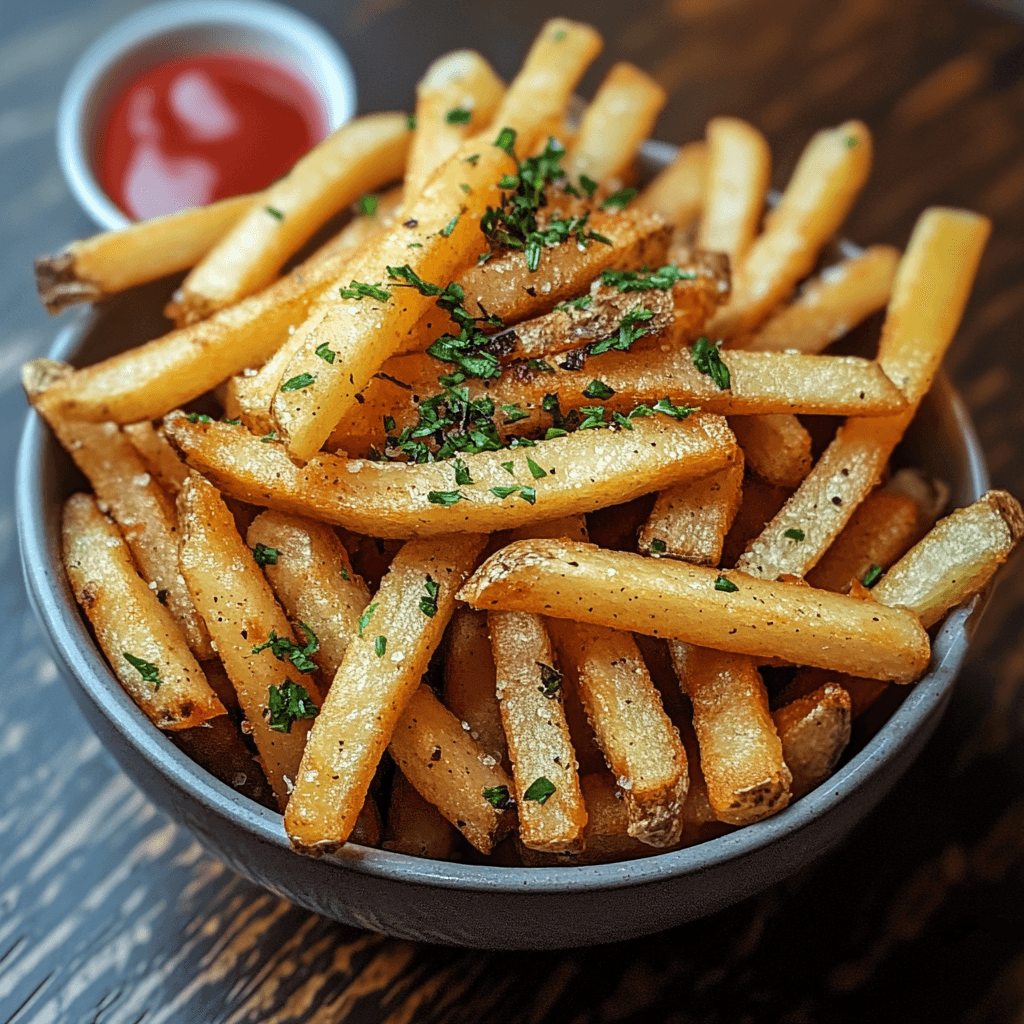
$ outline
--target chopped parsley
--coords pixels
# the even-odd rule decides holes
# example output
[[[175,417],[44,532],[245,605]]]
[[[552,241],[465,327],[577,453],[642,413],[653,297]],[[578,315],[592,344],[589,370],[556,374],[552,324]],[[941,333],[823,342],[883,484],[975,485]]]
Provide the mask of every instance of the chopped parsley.
[[[375,652],[378,658],[382,658],[386,652],[387,642],[387,638],[383,634],[376,637],[374,646],[375,648]]]
[[[391,299],[391,293],[380,286],[352,280],[348,288],[339,287],[339,293],[342,298],[349,299],[360,299],[364,297],[371,297],[383,302]]]
[[[542,805],[556,792],[556,788],[554,784],[543,775],[534,781],[528,788],[523,795],[523,799],[537,802]]]
[[[651,551],[659,554],[665,552],[667,548],[666,544],[663,540],[657,539],[652,539],[650,546]]]
[[[846,139],[846,144],[847,148],[854,148],[858,145],[859,141],[856,137],[852,136],[848,136]]]
[[[737,592],[739,587],[725,576],[719,575],[715,582],[715,590],[717,591],[729,593]]]
[[[516,131],[509,127],[503,127],[493,145],[503,150],[511,157],[515,159],[514,147],[516,139]]]
[[[343,580],[347,581],[351,581],[351,576],[348,568],[344,566],[341,567],[340,574]]]
[[[411,131],[416,129],[416,120],[415,115],[409,114],[406,119],[407,129]]]
[[[457,485],[462,486],[472,485],[474,482],[471,476],[469,468],[461,459],[456,458],[454,463],[455,477],[455,481]]]
[[[396,421],[392,416],[388,415],[383,417],[383,425],[385,430],[392,433],[396,428]]]
[[[598,355],[608,350],[628,351],[636,340],[648,333],[647,327],[639,326],[655,317],[653,311],[641,308],[624,315],[619,324],[617,332],[589,346],[587,351],[589,355]]]
[[[263,436],[259,440],[264,443],[269,443],[278,440],[278,436],[276,431],[273,431]]]
[[[582,394],[589,399],[605,400],[611,397],[615,394],[614,390],[606,384],[598,379],[594,379],[583,391]]]
[[[315,718],[319,712],[319,708],[314,704],[308,691],[302,686],[286,679],[281,686],[269,685],[268,692],[269,729],[290,734],[292,724],[297,720]]]
[[[472,190],[468,183],[461,183],[460,188],[466,195],[470,194]]]
[[[579,183],[580,187],[586,195],[588,199],[592,199],[598,188],[598,182],[591,178],[585,174],[581,174],[579,178]]]
[[[805,532],[797,528],[789,528],[784,533],[785,537],[796,542],[801,542],[805,540]]]
[[[328,363],[333,364],[336,353],[328,347],[328,342],[324,342],[315,349],[315,354]]]
[[[277,660],[282,661],[286,658],[291,662],[298,671],[304,674],[311,674],[317,670],[317,665],[311,660],[309,656],[319,650],[319,642],[314,632],[304,623],[300,622],[299,627],[306,635],[307,642],[304,646],[300,646],[289,639],[284,637],[279,637],[272,630],[266,643],[254,646],[251,653],[255,655],[268,648]]]
[[[426,595],[420,597],[419,603],[419,607],[422,613],[428,617],[432,618],[437,614],[438,606],[439,585],[428,573],[424,585]]]
[[[264,207],[265,211],[276,219],[281,221],[285,218],[283,212],[276,208],[268,205]]]
[[[358,620],[357,625],[358,636],[362,637],[364,630],[369,623],[374,613],[379,606],[379,602],[375,602],[368,606]]]
[[[187,415],[187,420],[191,423],[212,423],[213,421],[209,415],[192,412]]]
[[[553,307],[553,311],[563,311],[568,312],[570,309],[583,310],[587,309],[591,304],[592,300],[588,294],[574,299],[557,304]]]
[[[523,410],[517,404],[502,404],[502,410],[506,417],[505,422],[506,425],[510,424],[529,417],[529,413]]]
[[[561,693],[562,673],[552,667],[540,662],[535,662],[540,670],[541,685],[538,689],[545,698],[553,699]]]
[[[524,486],[520,488],[520,497],[533,506],[536,502],[536,491],[534,487],[530,486]]]
[[[633,198],[635,198],[639,191],[633,187],[627,187],[607,197],[600,205],[600,209],[604,210],[611,209],[623,210]]]
[[[564,30],[557,30],[553,38],[556,42],[560,42],[566,38],[567,32]]]
[[[124,657],[140,674],[144,682],[154,683],[154,690],[158,690],[161,684],[161,680],[159,675],[159,671],[156,665],[137,657],[127,652],[122,652]]]
[[[480,158],[480,154],[473,154],[466,157],[464,161],[475,167]]]
[[[469,109],[461,108],[455,108],[448,111],[445,118],[446,123],[451,124],[460,124],[462,125],[469,124],[473,113]]]
[[[500,499],[504,499],[516,493],[521,489],[519,485],[509,485],[507,486],[499,486],[490,488],[491,492]],[[506,465],[510,466],[513,464],[509,463]],[[509,473],[513,472],[510,468]]]
[[[615,288],[624,293],[671,289],[678,280],[694,280],[697,275],[691,271],[680,271],[678,267],[672,264],[668,264],[651,271],[646,266],[639,270],[602,270],[601,279],[602,284]]]
[[[544,359],[528,359],[525,364],[529,370],[536,372],[553,373],[557,371]]]
[[[428,492],[428,502],[440,505],[444,507],[449,507],[455,504],[460,500],[467,500],[460,490],[450,491],[443,491],[433,490]]]
[[[511,461],[501,463],[501,465],[510,475],[514,475],[515,472],[514,467],[514,463]]]
[[[697,339],[692,351],[692,358],[694,365],[699,372],[710,377],[721,390],[726,390],[730,388],[730,372],[720,355],[720,345],[711,344],[705,335]]]
[[[535,479],[541,479],[547,476],[547,471],[542,468],[531,458],[527,455],[527,463],[531,476]]]
[[[444,237],[448,237],[451,235],[455,228],[461,215],[456,214],[439,233]]]
[[[865,574],[861,581],[863,586],[870,589],[879,581],[883,574],[882,566],[873,563]]]
[[[376,213],[379,203],[379,197],[373,194],[366,194],[359,201],[359,210],[362,215],[368,216],[372,216]]]
[[[673,405],[667,396],[658,400],[653,407],[653,413],[660,413],[681,421],[689,417],[698,408],[685,405]],[[638,418],[632,414],[638,410],[634,409],[633,413],[629,414],[633,418]]]
[[[315,375],[305,372],[289,379],[280,385],[280,391],[285,392],[297,391],[305,388],[311,385],[315,380]]]
[[[255,562],[258,566],[263,567],[267,565],[277,565],[279,554],[279,550],[265,545],[258,542],[252,550]]]
[[[503,810],[514,806],[514,801],[510,795],[508,787],[504,785],[500,785],[495,787],[487,787],[483,788],[482,793],[485,800],[498,810]]]
[[[223,422],[226,425],[241,425],[241,418],[224,419]]]

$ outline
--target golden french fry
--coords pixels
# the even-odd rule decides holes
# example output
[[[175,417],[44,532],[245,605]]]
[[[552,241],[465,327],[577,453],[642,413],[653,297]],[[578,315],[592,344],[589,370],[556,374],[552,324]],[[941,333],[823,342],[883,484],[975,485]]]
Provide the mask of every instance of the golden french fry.
[[[854,581],[862,581],[874,565],[885,571],[907,552],[921,537],[927,528],[917,503],[908,496],[875,491],[867,496],[821,559],[807,575],[807,583],[819,589],[847,593]]]
[[[556,670],[550,642],[541,616],[517,613],[491,612],[488,617],[502,719],[512,765],[522,842],[528,848],[550,852],[578,852],[584,848],[583,831],[587,818],[576,766],[576,760],[561,702],[561,674]]]
[[[399,853],[436,860],[449,860],[454,852],[456,835],[455,830],[436,808],[425,800],[400,771],[393,780],[387,816],[387,824],[383,848]]]
[[[77,493],[65,502],[62,527],[64,562],[75,596],[92,625],[99,644],[123,688],[153,723],[162,729],[179,730],[193,727],[225,714],[225,708],[215,694],[183,638],[172,615],[136,571],[129,550],[114,524],[98,510],[94,497]]]
[[[285,177],[273,183],[188,275],[164,312],[180,326],[191,324],[269,285],[290,256],[297,252],[325,222],[362,195],[400,178],[411,138],[405,113],[381,113],[362,116],[343,125],[299,160]]]
[[[582,174],[598,184],[610,179],[623,180],[643,140],[650,135],[656,119],[667,99],[664,89],[648,75],[632,64],[619,61],[609,71],[585,112],[576,135],[570,144],[564,165],[570,182],[576,183]]]
[[[314,455],[382,363],[397,351],[405,335],[434,304],[434,296],[422,294],[417,287],[395,287],[386,269],[407,266],[424,281],[441,288],[485,250],[486,237],[479,229],[479,219],[488,205],[498,207],[502,201],[498,182],[515,168],[514,161],[490,131],[467,141],[430,180],[426,188],[406,209],[408,219],[367,246],[345,269],[353,280],[381,291],[338,300],[323,316],[300,327],[301,345],[285,371],[272,409],[277,431],[294,457],[305,460]],[[514,131],[516,152],[525,153],[533,147],[551,116],[559,116],[580,77],[600,48],[600,39],[593,28],[561,19],[553,19],[545,25],[504,98],[494,123]]]
[[[756,239],[735,274],[731,302],[714,317],[708,331],[712,336],[728,338],[753,329],[787,296],[800,279],[810,272],[821,248],[835,235],[868,177],[872,156],[872,139],[866,126],[858,121],[851,121],[816,134],[806,147],[776,209],[772,212],[761,235]]]
[[[789,803],[791,774],[783,757],[783,748],[769,712],[767,694],[755,664],[750,658],[671,641],[669,645],[679,682],[693,704],[693,722],[700,748],[700,761],[710,806],[719,820],[741,825],[759,820],[782,809]]]
[[[779,351],[796,350],[808,354],[819,353],[875,312],[884,309],[889,300],[900,252],[892,246],[876,245],[868,248],[860,255],[834,264],[804,285],[796,298],[771,316],[751,337],[734,341],[741,347],[762,351]]]
[[[148,419],[139,423],[123,425],[122,430],[144,463],[147,469],[169,495],[175,496],[189,475],[189,469],[181,460],[177,452]]]
[[[262,545],[263,570],[278,598],[293,622],[307,624],[319,639],[319,649],[310,656],[328,678],[333,678],[339,668],[351,637],[355,635],[359,618],[371,599],[365,583],[354,571],[346,551],[331,528],[319,523],[267,510],[257,517],[248,529],[245,542],[255,551]]]
[[[700,216],[705,197],[708,156],[708,147],[704,141],[695,141],[681,147],[674,161],[659,174],[642,192],[636,202],[636,208],[643,212],[657,213],[673,226],[683,229]]]
[[[443,695],[445,706],[469,728],[470,736],[503,766],[509,768],[508,752],[496,692],[496,679],[486,614],[460,605],[452,616],[447,635]]]
[[[685,347],[666,351],[610,352],[587,361],[581,369],[557,369],[552,373],[507,374],[491,392],[504,401],[525,400],[527,407],[540,405],[545,394],[557,393],[562,411],[594,404],[584,390],[595,380],[612,389],[614,395],[601,400],[607,408],[626,414],[637,404],[667,396],[673,403],[694,403],[707,412],[725,415],[811,414],[830,415],[889,416],[905,408],[905,398],[874,361],[850,356],[810,356],[798,354],[731,351],[722,354],[730,374],[730,387],[724,390],[695,366],[691,350]]]
[[[472,569],[487,539],[476,534],[408,542],[397,554],[349,644],[338,672],[312,728],[285,815],[285,827],[294,849],[316,856],[339,848],[348,839],[378,763],[437,646],[454,607],[455,592]],[[427,614],[420,601],[431,598],[435,614]],[[433,594],[426,584],[438,585]]]
[[[734,463],[724,469],[700,479],[680,484],[659,494],[652,511],[638,536],[638,551],[657,557],[676,558],[702,565],[719,565],[724,541],[740,508],[743,491],[744,459],[741,449]]]
[[[795,489],[812,469],[812,440],[807,430],[793,414],[776,414],[774,415],[734,416],[729,418],[729,423],[744,454],[745,464],[753,476],[774,487]]]
[[[792,773],[791,792],[793,800],[799,798],[828,778],[849,742],[852,723],[851,698],[845,689],[836,683],[828,683],[811,693],[781,707],[771,714],[780,739],[785,763]]]
[[[195,603],[210,632],[218,654],[237,693],[265,773],[282,809],[295,779],[314,708],[320,701],[320,693],[309,675],[301,676],[299,684],[289,677],[298,673],[264,646],[272,636],[294,642],[291,626],[238,532],[232,516],[217,490],[199,475],[192,473],[177,496],[181,536],[180,569]],[[285,703],[285,713],[274,713],[279,699]],[[294,703],[301,705],[293,714]]]
[[[43,257],[35,261],[36,283],[40,298],[49,313],[56,314],[69,305],[81,302],[94,302],[132,287],[194,266],[247,211],[262,195],[234,196],[202,207],[194,207],[73,242],[57,255]]]
[[[463,141],[472,133],[488,128],[504,94],[504,85],[491,66],[479,53],[469,50],[457,50],[438,58],[430,65],[417,85],[416,94],[415,128],[405,174],[406,198],[411,199],[420,193],[433,172],[458,150]]]
[[[890,417],[848,419],[792,498],[736,563],[738,568],[763,577],[804,576],[826,551],[861,501],[875,485],[928,388],[959,323],[990,228],[988,219],[966,211],[932,208],[921,214],[898,269],[879,349],[879,362],[886,375],[903,390],[909,405],[905,411]],[[795,544],[786,533],[799,530],[805,540]]]
[[[456,476],[460,471],[452,461],[418,464],[362,461],[324,454],[297,468],[280,444],[263,443],[240,427],[216,423],[192,423],[181,413],[167,416],[164,431],[189,462],[228,494],[245,501],[331,523],[377,537],[431,536],[456,532],[488,532],[588,511],[606,504],[609,492],[625,499],[722,468],[732,459],[736,447],[722,419],[701,414],[680,422],[663,417],[635,421],[632,431],[589,430],[523,447],[465,455],[463,462],[473,483],[460,485]]]
[[[753,477],[748,477],[744,482],[741,504],[733,524],[725,538],[720,565],[733,566],[750,541],[754,539],[780,510],[792,492],[788,489],[767,484]]]
[[[774,582],[677,561],[603,550],[584,543],[554,540],[516,541],[492,555],[464,586],[459,596],[474,608],[529,612],[682,640],[697,645],[759,657],[768,656],[874,678],[914,680],[927,668],[929,640],[912,613],[792,583]]]
[[[662,703],[632,636],[625,632],[554,619],[547,624],[563,667],[572,662],[575,670],[576,687],[606,761],[622,790],[627,813],[629,834],[651,846],[665,848],[677,843],[683,828],[682,811],[688,786],[686,754],[677,732],[663,709]]]
[[[436,807],[447,821],[456,826],[473,846],[484,854],[489,854],[514,825],[512,780],[497,760],[469,735],[460,722],[437,698],[428,686],[421,684],[411,697],[391,736],[389,751],[402,772],[424,799]]]
[[[339,254],[356,250],[381,231],[393,226],[396,220],[400,216],[404,200],[404,188],[397,184],[376,197],[376,206],[371,210],[365,208],[362,199],[355,207],[351,218],[340,231],[321,246],[304,262],[302,266],[310,266]]]
[[[102,506],[120,526],[142,575],[176,620],[189,646],[198,659],[211,658],[210,637],[178,571],[178,552],[179,534],[173,502],[155,481],[133,446],[114,423],[88,423],[70,420],[37,405],[58,438],[92,486]],[[29,363],[25,370],[26,376],[37,368]],[[32,398],[31,387],[27,382],[26,388]],[[49,364],[54,369],[61,364]]]
[[[766,139],[756,128],[741,119],[729,117],[716,117],[709,121],[706,130],[708,153],[706,191],[696,244],[702,249],[728,254],[731,266],[738,267],[754,240],[764,211],[765,199],[771,176],[771,153]]]
[[[1015,498],[1005,491],[991,490],[971,505],[956,511],[941,521],[914,547],[893,566],[870,593],[881,605],[905,607],[916,613],[925,627],[931,626],[949,610],[980,591],[1009,556],[1024,535],[1024,512]]]

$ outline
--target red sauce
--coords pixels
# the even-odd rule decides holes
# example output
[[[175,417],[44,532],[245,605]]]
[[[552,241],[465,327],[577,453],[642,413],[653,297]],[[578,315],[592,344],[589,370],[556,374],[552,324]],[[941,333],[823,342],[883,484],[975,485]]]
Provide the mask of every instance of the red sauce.
[[[102,187],[130,217],[142,219],[263,188],[287,172],[296,160],[327,134],[326,118],[317,99],[298,77],[279,65],[246,56],[211,54],[164,62],[152,68],[131,83],[112,101],[94,158]]]

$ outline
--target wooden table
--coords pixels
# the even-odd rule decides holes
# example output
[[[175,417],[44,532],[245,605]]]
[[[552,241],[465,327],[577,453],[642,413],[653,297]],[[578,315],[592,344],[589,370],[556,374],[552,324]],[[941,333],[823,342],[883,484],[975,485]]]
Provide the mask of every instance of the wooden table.
[[[838,853],[764,895],[704,921],[626,944],[562,953],[491,954],[398,942],[318,919],[237,878],[146,801],[101,749],[59,682],[21,587],[12,517],[12,455],[25,408],[16,382],[19,363],[46,350],[55,331],[32,294],[30,259],[92,229],[65,190],[54,153],[52,129],[57,97],[70,66],[92,37],[139,4],[126,0],[4,0],[0,10],[0,308],[4,402],[0,422],[9,455],[0,482],[0,621],[6,622],[0,755],[0,1019],[9,1022],[210,1022],[611,1021],[960,1021],[983,1024],[1021,1019],[1024,1008],[1024,651],[1024,576],[1008,571],[979,633],[951,709],[920,762]],[[608,48],[582,88],[588,94],[613,60],[629,59],[651,70],[671,94],[658,134],[676,142],[698,137],[708,116],[724,112],[748,118],[768,134],[775,157],[774,182],[782,185],[811,131],[855,115],[876,133],[876,170],[845,232],[858,242],[905,243],[917,212],[930,203],[964,205],[993,216],[996,226],[967,317],[946,364],[973,412],[996,484],[1024,496],[1024,363],[1019,348],[1024,300],[1024,34],[1008,1],[998,11],[954,0],[839,0],[825,5],[800,0],[665,0],[661,3],[564,3],[562,12],[598,23]],[[337,34],[356,65],[362,110],[409,107],[416,76],[430,58],[454,47],[477,47],[509,78],[546,12],[547,4],[306,0],[297,4]]]

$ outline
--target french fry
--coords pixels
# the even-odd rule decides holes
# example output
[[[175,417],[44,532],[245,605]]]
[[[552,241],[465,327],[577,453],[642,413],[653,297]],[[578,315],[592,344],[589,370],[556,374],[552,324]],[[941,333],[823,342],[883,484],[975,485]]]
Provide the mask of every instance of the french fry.
[[[829,777],[849,743],[852,723],[851,697],[843,687],[835,683],[828,683],[810,694],[783,706],[770,714],[781,742],[783,759],[792,774],[791,793],[793,799],[798,799]]]
[[[755,665],[749,658],[674,642],[669,645],[679,682],[693,704],[693,722],[700,748],[700,760],[710,805],[719,820],[741,825],[757,821],[785,807],[790,799],[791,773],[783,757],[783,748],[769,712],[767,694]]]
[[[652,511],[638,536],[638,551],[657,557],[677,558],[697,564],[714,566],[720,563],[724,541],[740,508],[743,491],[744,459],[741,449],[734,463],[724,469],[700,479],[677,485],[659,494]]]
[[[144,463],[147,469],[169,495],[173,496],[177,494],[189,474],[189,469],[181,460],[177,452],[154,426],[150,420],[124,425],[122,430]]]
[[[280,807],[284,807],[293,784],[310,724],[309,718],[287,716],[288,722],[273,719],[274,692],[286,700],[299,684],[315,706],[320,703],[320,693],[308,675],[296,684],[288,677],[296,673],[268,649],[254,650],[267,642],[271,634],[294,641],[290,625],[248,549],[237,532],[233,518],[214,487],[194,473],[180,490],[177,500],[181,534],[180,569],[196,605],[211,634],[219,656],[235,688],[264,771]]]
[[[61,443],[90,482],[103,507],[120,526],[141,573],[155,593],[164,601],[181,629],[187,643],[198,659],[211,658],[210,637],[178,572],[178,549],[179,535],[173,503],[153,478],[129,441],[114,423],[87,423],[70,420],[44,409],[43,415]],[[40,368],[37,363],[27,365],[24,372],[27,391],[32,399],[34,385],[28,378]],[[62,364],[49,364],[55,373],[63,372]]]
[[[404,775],[397,772],[392,785],[383,848],[395,852],[436,860],[450,860],[455,848],[455,830],[436,808],[422,797]]]
[[[707,412],[725,415],[809,414],[831,415],[890,416],[903,410],[906,404],[902,395],[874,361],[850,356],[809,356],[798,354],[731,351],[722,354],[730,374],[730,387],[724,390],[695,366],[691,350],[685,347],[666,351],[611,351],[588,361],[582,369],[557,369],[552,373],[507,374],[492,392],[509,402],[518,396],[529,404],[540,405],[545,394],[557,392],[562,410],[594,404],[584,390],[593,379],[612,389],[615,395],[602,400],[607,408],[626,414],[638,403],[667,396],[675,403],[694,403]]]
[[[399,113],[368,114],[344,124],[300,159],[285,177],[270,186],[188,275],[164,312],[181,327],[193,323],[269,285],[287,260],[330,218],[365,193],[384,186],[402,175],[410,141],[406,115]]]
[[[414,287],[394,288],[385,299],[362,295],[337,301],[323,317],[300,327],[301,345],[282,376],[285,382],[311,380],[311,384],[277,392],[272,410],[277,430],[292,456],[307,460],[318,450],[366,384],[435,301]],[[371,286],[390,285],[387,268],[407,266],[422,279],[442,288],[483,251],[486,240],[477,223],[488,205],[500,206],[502,195],[497,183],[516,168],[513,160],[490,132],[471,139],[433,176],[424,191],[407,208],[408,219],[365,248],[345,269],[351,279]],[[514,131],[516,152],[525,153],[533,147],[550,118],[560,114],[580,77],[600,48],[600,40],[593,28],[555,18],[544,26],[521,70],[506,93],[494,123]]]
[[[812,441],[809,433],[793,414],[777,414],[772,415],[740,416],[730,417],[729,423],[744,454],[745,464],[752,475],[774,487],[795,489],[812,469]]]
[[[444,703],[460,720],[468,725],[470,736],[501,764],[509,769],[508,753],[496,690],[495,668],[485,614],[460,605],[452,616],[447,635],[443,693]]]
[[[737,568],[769,579],[787,575],[803,577],[822,556],[862,500],[877,483],[892,453],[927,391],[959,324],[990,227],[988,219],[966,211],[932,208],[922,213],[898,268],[879,349],[879,365],[907,397],[908,409],[891,417],[848,419],[794,495],[737,562]],[[805,538],[798,544],[787,536],[787,531],[798,530]]]
[[[339,254],[356,250],[381,231],[392,227],[401,212],[404,201],[404,188],[397,184],[376,197],[376,205],[371,212],[363,209],[363,202],[354,205],[351,219],[331,238],[316,250],[302,265],[310,266]]]
[[[450,461],[420,464],[372,462],[322,454],[300,469],[288,458],[281,444],[263,443],[242,428],[218,423],[192,423],[181,413],[167,416],[163,429],[189,462],[226,493],[245,501],[331,523],[377,537],[431,536],[457,532],[488,532],[588,511],[606,503],[609,492],[625,499],[714,471],[727,465],[735,452],[732,436],[720,418],[699,415],[680,422],[663,417],[634,421],[633,431],[589,430],[524,447],[466,455],[464,461],[473,483],[460,486],[456,479],[457,467]]]
[[[262,195],[258,194],[233,197],[133,224],[118,230],[105,232],[70,244],[59,254],[40,258],[35,261],[36,283],[40,298],[49,313],[54,314],[75,303],[94,302],[132,287],[194,266],[247,211]]]
[[[368,793],[363,805],[357,817],[351,833],[349,841],[354,844],[369,847],[376,847],[380,845],[383,832],[383,823],[378,805],[372,793]]]
[[[436,59],[428,68],[416,89],[415,129],[405,174],[405,193],[410,200],[420,193],[432,173],[458,150],[463,141],[472,133],[488,128],[504,95],[504,85],[490,65],[480,54],[470,50],[458,50]]]
[[[706,130],[708,157],[706,191],[696,244],[706,250],[725,253],[729,258],[731,266],[738,267],[749,249],[760,224],[771,176],[771,153],[766,139],[756,128],[741,119],[729,117],[716,117],[709,121]]]
[[[704,141],[695,141],[681,147],[675,159],[642,191],[635,204],[639,211],[659,214],[667,222],[677,228],[685,228],[700,216],[705,197],[708,156],[708,147]]]
[[[473,846],[486,856],[514,825],[515,816],[512,812],[512,780],[498,762],[462,728],[459,719],[440,702],[428,686],[421,684],[414,692],[392,734],[389,750],[399,768],[424,799],[436,807],[447,821],[456,826]]]
[[[891,246],[876,245],[868,248],[860,255],[840,261],[806,283],[793,301],[768,318],[750,339],[735,339],[734,345],[759,351],[781,351],[794,350],[809,354],[819,353],[875,312],[884,309],[889,300],[900,252]]]
[[[682,810],[688,786],[686,754],[677,732],[665,712],[637,646],[629,633],[560,620],[550,620],[548,627],[563,666],[571,662],[575,669],[577,690],[606,761],[622,790],[627,813],[629,834],[651,846],[665,848],[679,841],[683,825]]]
[[[312,729],[285,814],[285,827],[294,849],[316,856],[338,849],[348,839],[378,763],[437,646],[453,610],[456,590],[472,569],[486,539],[477,534],[408,542],[398,553],[345,652],[344,658]],[[425,613],[421,601],[433,598],[434,615]],[[433,596],[425,587],[429,581],[439,585]]]
[[[869,708],[888,688],[889,684],[885,681],[860,678],[841,673],[831,672],[816,668],[803,668],[794,677],[776,696],[772,703],[773,710],[776,711],[813,694],[827,685],[834,684],[846,692],[850,699],[850,716],[855,720]]]
[[[792,492],[788,489],[767,484],[753,477],[748,477],[744,482],[740,508],[724,541],[720,565],[732,567],[750,542],[759,535],[767,524],[780,510]]]
[[[867,496],[821,559],[807,574],[807,581],[812,587],[842,593],[848,592],[854,581],[862,581],[874,565],[886,570],[900,558],[922,537],[928,526],[917,503],[908,496],[875,491]]]
[[[553,540],[516,541],[491,556],[464,586],[459,597],[478,609],[530,612],[687,641],[692,644],[759,657],[768,656],[874,678],[913,681],[928,667],[929,641],[913,613],[815,589],[802,584],[774,582],[678,561],[607,551],[583,543]]]
[[[253,551],[261,544],[264,550],[264,573],[292,621],[308,625],[319,639],[319,649],[310,656],[328,678],[333,678],[339,668],[349,641],[356,632],[359,618],[371,599],[365,583],[354,571],[346,551],[332,529],[320,523],[267,511],[258,516],[247,531],[246,543]]]
[[[583,174],[599,184],[608,180],[623,182],[641,143],[651,134],[655,121],[667,98],[664,89],[636,66],[625,62],[618,62],[609,71],[583,116],[578,132],[570,144],[564,165],[570,182],[576,183]]]
[[[149,719],[161,729],[178,730],[196,726],[226,713],[180,633],[176,621],[137,572],[127,546],[113,523],[100,512],[92,495],[75,494],[65,503],[62,527],[64,563],[76,597],[89,619],[99,644],[123,688]]]
[[[550,852],[578,852],[584,848],[583,831],[587,818],[573,750],[559,694],[560,674],[555,668],[551,645],[541,616],[517,613],[493,612],[488,615],[497,682],[497,691],[513,774],[522,842],[528,848]]]
[[[949,610],[981,590],[1005,561],[1024,535],[1024,513],[1016,499],[1005,491],[991,490],[971,505],[957,510],[941,521],[914,547],[893,566],[871,592],[871,596],[882,605],[905,607],[916,613],[925,627],[933,625]]]
[[[848,214],[870,171],[873,143],[867,127],[859,121],[849,121],[835,128],[818,132],[807,145],[779,203],[766,222],[765,230],[755,241],[735,273],[731,302],[716,315],[709,326],[710,336],[728,338],[756,328],[779,303],[785,300],[797,282],[810,272],[821,248],[831,239]]]

